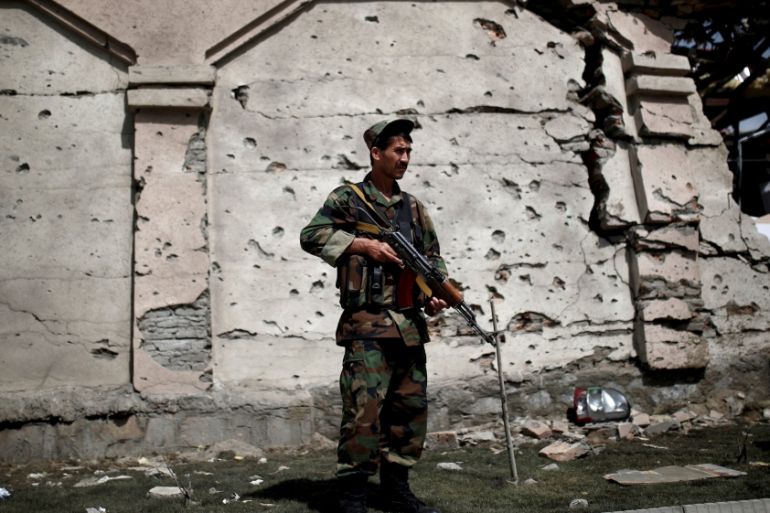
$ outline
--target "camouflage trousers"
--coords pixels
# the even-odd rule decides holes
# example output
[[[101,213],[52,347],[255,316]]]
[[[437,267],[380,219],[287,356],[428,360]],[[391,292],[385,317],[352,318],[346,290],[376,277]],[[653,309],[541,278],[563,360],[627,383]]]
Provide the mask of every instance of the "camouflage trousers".
[[[427,432],[427,380],[425,350],[423,346],[406,346],[401,339],[353,340],[346,347],[340,381],[343,410],[338,449],[337,476],[343,476],[358,473],[375,474],[381,458],[405,466],[413,466],[420,457]]]

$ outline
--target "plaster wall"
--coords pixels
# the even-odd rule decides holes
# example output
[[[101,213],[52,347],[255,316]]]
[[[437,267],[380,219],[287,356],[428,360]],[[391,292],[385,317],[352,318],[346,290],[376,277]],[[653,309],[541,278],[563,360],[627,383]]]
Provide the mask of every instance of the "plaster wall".
[[[115,62],[103,51],[82,47],[20,2],[4,2],[0,9],[0,29],[5,33],[0,51],[0,153],[2,161],[0,176],[0,315],[0,391],[47,390],[69,385],[88,387],[129,383],[132,227],[131,184],[131,130],[125,107],[126,67]]]
[[[149,2],[62,0],[61,4],[137,51],[130,75],[124,62],[20,1],[0,6],[0,64],[18,72],[0,76],[0,337],[0,426],[0,460],[111,456],[190,449],[229,437],[263,446],[306,444],[314,432],[335,436],[339,409],[336,385],[342,351],[332,340],[338,316],[335,269],[300,251],[297,235],[330,191],[345,180],[361,181],[369,165],[362,130],[385,117],[412,116],[418,123],[411,166],[401,185],[425,202],[436,225],[448,266],[483,327],[491,328],[489,302],[493,298],[505,338],[503,354],[510,408],[517,415],[562,416],[575,385],[607,384],[625,391],[638,406],[654,413],[709,399],[712,392],[754,403],[768,398],[768,243],[728,199],[731,182],[719,136],[708,127],[681,58],[669,55],[673,22],[626,12],[609,3],[592,3],[597,13],[570,36],[530,11],[506,2],[169,2],[159,11]],[[495,357],[451,311],[430,320],[431,430],[466,427],[499,418]]]
[[[488,298],[496,297],[500,319],[511,328],[523,314],[546,320],[539,334],[509,335],[507,371],[520,375],[545,366],[558,366],[591,353],[597,345],[609,347],[617,357],[633,355],[631,331],[633,312],[623,248],[608,246],[589,230],[587,221],[593,202],[579,154],[562,145],[586,140],[594,115],[568,98],[584,68],[583,51],[575,40],[525,10],[515,13],[503,2],[464,2],[446,6],[426,3],[362,2],[354,4],[318,3],[271,37],[224,66],[218,75],[208,139],[212,190],[212,259],[216,271],[212,280],[215,380],[228,385],[312,387],[336,380],[341,349],[334,347],[333,335],[338,315],[334,269],[298,250],[298,232],[342,180],[361,181],[369,166],[362,131],[377,120],[407,112],[417,116],[413,158],[402,186],[425,202],[434,220],[452,276],[464,285],[467,300],[485,327],[490,328]],[[479,373],[478,359],[486,352],[451,313],[432,321],[435,342],[429,348],[434,379],[456,383]],[[536,82],[520,72],[524,69],[543,70]]]

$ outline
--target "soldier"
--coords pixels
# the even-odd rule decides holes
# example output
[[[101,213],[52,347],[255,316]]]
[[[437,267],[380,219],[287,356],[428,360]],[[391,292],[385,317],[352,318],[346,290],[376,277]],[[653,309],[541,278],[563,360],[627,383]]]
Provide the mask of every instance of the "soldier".
[[[343,410],[337,454],[337,475],[341,490],[340,503],[343,512],[361,513],[366,511],[366,485],[368,477],[380,470],[380,482],[383,494],[397,511],[411,513],[438,513],[414,497],[408,483],[408,472],[420,457],[427,430],[426,361],[423,344],[429,341],[423,309],[430,316],[448,307],[447,303],[435,297],[427,298],[415,284],[415,275],[406,269],[396,253],[387,243],[377,240],[371,228],[376,218],[369,209],[375,208],[439,269],[446,271],[433,225],[423,205],[412,196],[401,190],[397,182],[406,172],[411,153],[413,122],[405,119],[377,123],[363,133],[370,152],[371,170],[360,184],[347,184],[333,190],[319,211],[301,233],[301,248],[337,268],[342,312],[336,332],[337,344],[345,348],[340,382]]]

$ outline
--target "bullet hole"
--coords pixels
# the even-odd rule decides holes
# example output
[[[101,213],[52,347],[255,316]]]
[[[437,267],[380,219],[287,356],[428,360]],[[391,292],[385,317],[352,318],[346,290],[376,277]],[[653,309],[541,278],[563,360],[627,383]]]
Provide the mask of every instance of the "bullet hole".
[[[42,120],[47,119],[51,116],[51,112],[49,110],[45,109],[38,113],[38,119]]]
[[[173,253],[168,255],[167,254],[166,259],[168,261],[173,261],[177,259],[178,257],[178,255]]]
[[[493,286],[487,285],[486,287],[491,299],[497,299],[502,300],[506,298]]]
[[[506,235],[504,231],[500,230],[495,230],[492,234],[492,236],[493,240],[497,243],[503,243],[505,240]]]
[[[249,149],[253,149],[257,147],[257,143],[255,139],[251,137],[247,137],[243,139],[243,146]]]
[[[324,314],[320,311],[316,311],[315,313],[316,317],[324,317]]]
[[[601,294],[596,294],[593,298],[594,302],[598,303],[602,303],[604,302],[603,297]]]
[[[495,260],[499,259],[501,255],[499,252],[492,248],[490,248],[486,254],[484,259],[491,260]]]
[[[296,194],[292,187],[286,186],[283,188],[283,192],[291,195],[293,199],[296,199]]]
[[[235,155],[231,153],[227,153],[229,154],[226,154],[226,157],[232,160],[236,159],[235,158]]]
[[[532,220],[539,219],[543,216],[537,213],[535,209],[527,205],[526,210],[526,214],[528,218],[528,219]]]
[[[479,61],[480,59],[477,55],[469,53],[470,54],[466,54],[465,58],[473,60]]]
[[[490,40],[490,45],[495,46],[497,41],[507,38],[507,35],[502,25],[494,21],[481,18],[474,19],[474,24],[485,30]]]
[[[362,169],[362,166],[350,160],[346,155],[342,154],[337,154],[337,164],[333,167],[337,169],[358,170]]]
[[[285,231],[282,227],[278,226],[277,226],[272,230],[272,234],[277,237],[281,237],[284,235]]]
[[[23,163],[16,168],[16,173],[21,174],[28,174],[30,170],[30,167],[28,163]]]
[[[311,287],[310,292],[311,293],[317,293],[322,290],[324,289],[324,284],[322,281],[318,280],[314,282],[313,283]]]
[[[291,289],[289,294],[291,295],[289,296],[297,296],[299,295],[299,291],[296,289]]]
[[[714,282],[717,284],[721,284],[723,281],[723,279],[721,275],[717,274],[715,275],[714,276]]]
[[[484,94],[485,97],[492,97],[493,95],[494,94],[490,91],[486,91]]]
[[[162,131],[157,131],[156,134],[156,136],[160,137],[164,137],[162,136],[164,135]]]
[[[536,180],[534,180],[530,182],[528,188],[529,186],[530,191],[534,192],[538,192],[540,188],[540,182]]]
[[[365,21],[375,23],[379,23],[379,19],[378,16],[374,15],[375,16],[367,16],[365,17]]]
[[[516,198],[517,199],[521,199],[521,187],[515,182],[507,178],[503,177],[502,182],[504,187],[512,189]]]
[[[450,162],[450,169],[448,170],[442,170],[442,174],[443,174],[448,177],[450,177],[455,176],[459,174],[459,167],[456,163]]]
[[[242,85],[244,86],[239,86],[232,90],[231,93],[232,97],[237,101],[238,101],[243,109],[246,109],[249,96],[249,85]]]
[[[284,163],[273,161],[266,167],[265,171],[268,173],[273,173],[285,171],[287,167]]]
[[[523,274],[525,275],[519,275],[518,277],[520,281],[526,283],[531,286],[532,284],[531,276],[527,274]]]
[[[563,290],[565,289],[565,282],[561,279],[558,277],[554,277],[552,282],[554,286]]]
[[[254,250],[258,251],[261,255],[265,257],[270,258],[274,257],[274,253],[264,250],[258,242],[251,238],[247,243],[248,247],[244,249],[245,251]]]
[[[563,213],[564,211],[565,213],[567,209],[566,207],[566,203],[561,201],[560,201],[555,204],[555,206],[556,210]]]
[[[101,347],[100,348],[92,349],[90,352],[94,358],[99,359],[103,359],[112,360],[116,358],[120,353],[107,348]]]

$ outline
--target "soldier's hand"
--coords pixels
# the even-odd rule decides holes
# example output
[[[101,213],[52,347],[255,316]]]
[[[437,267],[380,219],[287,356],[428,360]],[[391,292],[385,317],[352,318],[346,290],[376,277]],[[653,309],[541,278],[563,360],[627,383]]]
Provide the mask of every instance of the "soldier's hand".
[[[374,261],[384,263],[394,263],[403,269],[403,263],[391,246],[384,242],[373,239],[363,238],[356,238],[350,246],[348,250],[352,253],[363,255]]]
[[[433,316],[445,309],[448,308],[448,304],[443,300],[436,297],[431,297],[426,304],[424,309],[426,314],[430,316]]]

